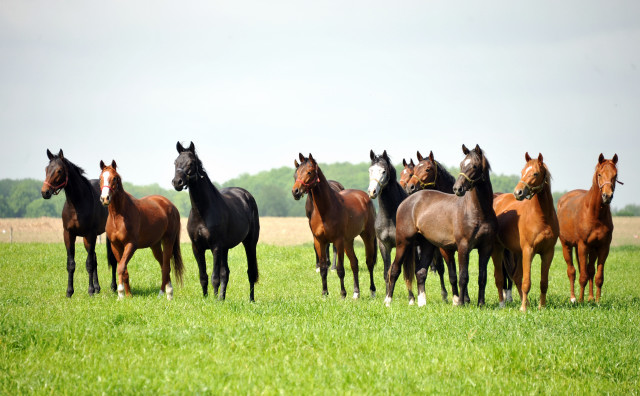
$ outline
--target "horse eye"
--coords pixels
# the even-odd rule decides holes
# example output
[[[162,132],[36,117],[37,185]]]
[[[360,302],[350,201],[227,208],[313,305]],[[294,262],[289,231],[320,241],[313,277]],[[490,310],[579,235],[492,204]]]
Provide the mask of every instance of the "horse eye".
[[[309,171],[308,170],[307,175],[311,175],[311,172]]]
[[[386,174],[386,170],[384,170],[383,169],[382,174]]]
[[[538,177],[539,173],[537,172],[535,172],[534,175],[534,177]]]

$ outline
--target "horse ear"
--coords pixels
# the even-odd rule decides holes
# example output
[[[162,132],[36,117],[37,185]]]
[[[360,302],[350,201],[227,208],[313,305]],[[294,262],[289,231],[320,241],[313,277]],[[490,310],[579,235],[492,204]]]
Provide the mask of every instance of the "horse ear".
[[[106,166],[102,160],[100,162],[100,169],[103,170],[104,170],[104,169]]]
[[[612,162],[615,164],[617,164],[618,160],[617,152],[612,159]]]
[[[111,167],[115,170],[117,166],[116,162],[114,161],[116,160],[112,160]]]
[[[415,167],[415,165],[413,159],[411,159],[410,162],[411,167]]]
[[[538,161],[541,165],[543,162],[543,157],[541,153],[539,153],[538,160]]]
[[[195,154],[195,146],[193,142],[191,140],[190,146],[188,148],[189,151]]]
[[[294,159],[294,165],[296,169],[300,166],[299,165],[298,161]]]
[[[185,150],[181,143],[178,141],[176,145],[176,149],[178,153],[181,153],[185,151]]]
[[[405,158],[404,157],[402,162],[404,167],[407,167],[408,164],[407,163]]]
[[[430,151],[429,158],[431,162],[435,163],[434,156],[432,151]]]
[[[374,150],[370,150],[370,159],[373,161],[375,159],[375,155],[373,151]]]
[[[464,144],[462,144],[462,148],[463,154],[468,155],[470,151]]]
[[[387,153],[386,150],[384,150],[382,156],[382,157],[388,161],[389,161],[389,158]]]
[[[59,158],[64,159],[64,155],[62,149],[60,149],[58,155]]]
[[[299,158],[301,163],[305,162],[306,160],[302,153],[299,153]]]
[[[603,161],[604,163],[605,158],[603,154],[601,153],[600,153],[598,161],[599,161],[599,163],[600,165]]]
[[[531,158],[529,154],[528,153],[527,151],[525,154],[525,161],[528,162],[532,159]]]
[[[418,150],[417,152],[417,157],[418,161],[422,161],[423,159],[423,158],[420,152]]]
[[[479,145],[477,143],[476,146],[474,149],[475,152],[479,154],[482,154],[482,151]]]
[[[51,160],[55,157],[54,156],[50,151],[51,150],[47,149],[47,156],[49,160]]]
[[[317,163],[316,162],[311,153],[309,153],[309,158],[308,156],[309,160],[313,163]]]

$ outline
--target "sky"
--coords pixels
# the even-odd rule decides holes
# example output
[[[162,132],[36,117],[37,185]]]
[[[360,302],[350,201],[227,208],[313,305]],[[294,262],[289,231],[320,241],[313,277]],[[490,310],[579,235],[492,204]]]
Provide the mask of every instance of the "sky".
[[[175,1],[98,1],[0,0],[0,135],[4,143],[0,163],[0,178],[45,178],[46,150],[60,150],[92,178],[99,177],[99,161],[116,161],[124,181],[142,185],[156,183],[171,189],[177,141],[194,144],[212,180],[224,182],[239,175],[292,165],[300,152],[325,163],[369,161],[369,152],[386,150],[396,163],[432,151],[437,161],[456,167],[463,157],[460,145],[481,146],[497,174],[520,174],[526,151],[533,157],[541,153],[552,174],[553,191],[589,188],[600,152],[608,159],[618,153],[619,184],[612,206],[640,203],[639,165],[633,159],[640,142],[640,2],[636,1]]]

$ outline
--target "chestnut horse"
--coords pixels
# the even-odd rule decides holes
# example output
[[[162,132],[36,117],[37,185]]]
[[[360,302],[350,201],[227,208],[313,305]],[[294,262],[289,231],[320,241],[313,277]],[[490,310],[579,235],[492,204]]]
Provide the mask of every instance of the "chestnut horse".
[[[398,208],[396,226],[396,256],[389,272],[389,292],[385,300],[387,306],[391,303],[393,292],[400,270],[400,265],[412,251],[412,246],[415,242],[420,246],[423,257],[416,271],[418,287],[418,306],[426,305],[425,282],[427,270],[426,263],[431,262],[436,249],[441,248],[450,274],[455,274],[455,264],[452,259],[454,250],[458,250],[460,294],[456,283],[452,284],[454,305],[460,305],[466,302],[459,297],[467,295],[469,254],[472,249],[479,249],[479,283],[478,305],[484,305],[487,274],[487,264],[494,245],[497,222],[493,207],[493,192],[489,174],[490,165],[479,145],[470,151],[462,144],[462,150],[466,157],[461,164],[461,172],[453,187],[454,195],[434,190],[422,190],[408,197]]]
[[[408,195],[409,193],[410,192],[406,191],[406,186],[409,181],[413,175],[415,165],[412,158],[408,164],[404,158],[403,159],[403,165],[404,169],[402,171],[399,179],[398,182]]]
[[[354,279],[354,299],[359,298],[358,261],[354,251],[354,238],[359,235],[365,244],[366,263],[370,274],[370,289],[372,297],[375,296],[375,288],[373,271],[377,256],[375,229],[375,209],[372,202],[364,191],[349,189],[338,192],[331,188],[326,178],[310,153],[308,159],[299,153],[300,164],[296,162],[295,182],[292,188],[293,199],[299,200],[305,192],[312,197],[314,208],[309,223],[313,235],[316,253],[320,258],[320,272],[322,279],[322,294],[327,296],[327,273],[328,261],[326,250],[328,244],[333,243],[337,250],[337,273],[340,279],[341,287],[341,296],[346,298],[346,291],[344,285],[344,257],[345,251],[350,261]]]
[[[528,296],[531,286],[531,265],[534,257],[537,253],[541,257],[540,308],[546,306],[546,295],[548,287],[548,276],[554,253],[554,248],[558,238],[559,228],[550,185],[551,176],[541,153],[537,159],[532,159],[527,152],[525,156],[526,163],[521,173],[521,178],[514,190],[513,194],[501,194],[494,197],[493,205],[498,221],[498,231],[493,256],[495,284],[498,290],[500,306],[504,306],[504,299],[503,288],[504,283],[503,262],[505,248],[514,255],[515,268],[507,268],[508,276],[512,278],[516,285],[521,298],[521,311],[526,311],[528,303]]]
[[[177,208],[166,198],[158,195],[153,195],[138,199],[127,193],[123,188],[121,178],[116,169],[116,164],[114,160],[109,167],[101,160],[100,165],[101,170],[100,179],[101,194],[100,199],[103,205],[108,207],[109,216],[106,226],[106,233],[112,243],[113,252],[118,262],[117,268],[118,282],[117,290],[119,299],[131,295],[127,265],[137,249],[150,247],[156,260],[160,263],[162,274],[160,297],[166,292],[167,299],[171,300],[173,296],[173,289],[170,278],[171,262],[173,261],[174,274],[179,283],[182,283],[182,276],[184,269],[180,248],[180,215]]]
[[[618,157],[616,153],[610,161],[600,154],[592,181],[592,186],[588,191],[582,190],[573,190],[562,196],[558,202],[558,215],[560,230],[560,240],[567,265],[567,273],[570,282],[571,302],[576,302],[574,287],[576,271],[573,262],[573,248],[577,249],[577,256],[580,272],[580,302],[584,301],[584,291],[588,280],[589,283],[589,301],[593,301],[593,286],[594,274],[597,291],[595,299],[599,303],[604,277],[604,265],[608,255],[612,238],[613,226],[610,204],[614,194],[616,182],[622,184],[617,178],[617,167]],[[598,261],[596,274],[595,265],[596,259]]]
[[[184,148],[181,143],[177,141],[176,148],[179,154],[175,162],[175,176],[171,183],[178,192],[188,187],[192,206],[187,225],[187,230],[192,243],[192,249],[198,265],[201,286],[204,297],[208,295],[208,279],[205,252],[211,250],[213,257],[213,269],[211,279],[215,294],[221,300],[225,300],[230,272],[228,262],[228,251],[239,244],[243,244],[247,260],[247,273],[250,286],[249,301],[254,302],[254,285],[258,282],[259,276],[256,248],[260,231],[258,208],[254,198],[247,190],[237,187],[218,189],[214,186],[205,170],[192,142],[188,148]]]
[[[85,248],[87,252],[86,269],[88,273],[89,283],[88,292],[90,296],[101,291],[98,279],[97,260],[95,250],[97,236],[104,232],[108,211],[100,205],[99,199],[100,193],[98,179],[89,180],[85,177],[82,169],[65,158],[62,149],[56,156],[47,149],[47,155],[50,161],[45,170],[46,177],[41,190],[42,198],[49,199],[64,189],[66,200],[62,211],[63,237],[67,252],[67,260],[68,282],[66,296],[71,297],[74,292],[73,280],[76,265],[75,260],[75,245],[76,237],[83,237]],[[115,280],[116,260],[112,253],[110,240],[106,237],[107,257],[108,264],[112,270],[112,280],[111,287],[114,292],[116,287]]]

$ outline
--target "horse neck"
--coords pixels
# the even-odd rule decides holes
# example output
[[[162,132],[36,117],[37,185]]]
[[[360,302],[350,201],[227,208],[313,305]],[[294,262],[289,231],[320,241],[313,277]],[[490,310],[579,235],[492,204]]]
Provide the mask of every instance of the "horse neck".
[[[397,181],[392,180],[380,191],[379,198],[379,215],[390,218],[395,222],[397,209],[400,204],[407,196],[407,194]]]
[[[191,203],[193,209],[202,214],[219,207],[222,197],[219,190],[215,186],[204,171],[202,171],[202,177],[196,176],[196,179],[188,184]]]
[[[466,200],[469,203],[473,206],[479,209],[480,212],[485,213],[493,212],[493,191],[491,182],[488,173],[484,176],[486,180],[479,183],[470,191],[465,194]]]
[[[609,205],[604,205],[602,199],[600,188],[598,184],[597,177],[597,170],[593,178],[592,185],[587,194],[588,211],[592,217],[596,218],[600,218],[610,213],[610,209]]]
[[[65,165],[67,169],[68,180],[64,190],[67,201],[78,210],[88,205],[93,206],[93,200],[87,197],[94,197],[93,189],[89,181],[70,163],[65,160]]]
[[[319,181],[309,192],[313,201],[314,207],[321,216],[331,212],[331,210],[336,208],[337,197],[336,196],[338,193],[331,188],[326,178],[320,169],[321,168],[317,168]]]
[[[113,193],[110,204],[108,206],[109,215],[114,218],[118,214],[123,214],[127,212],[133,205],[132,198],[123,188],[121,183],[120,188],[116,189]]]
[[[542,190],[531,198],[531,200],[535,205],[535,206],[540,208],[545,218],[555,216],[555,209],[550,184],[548,181],[545,181]]]
[[[443,166],[438,163],[437,166],[437,177],[436,184],[433,188],[437,190],[446,193],[453,194],[453,186],[456,180],[445,170]]]

